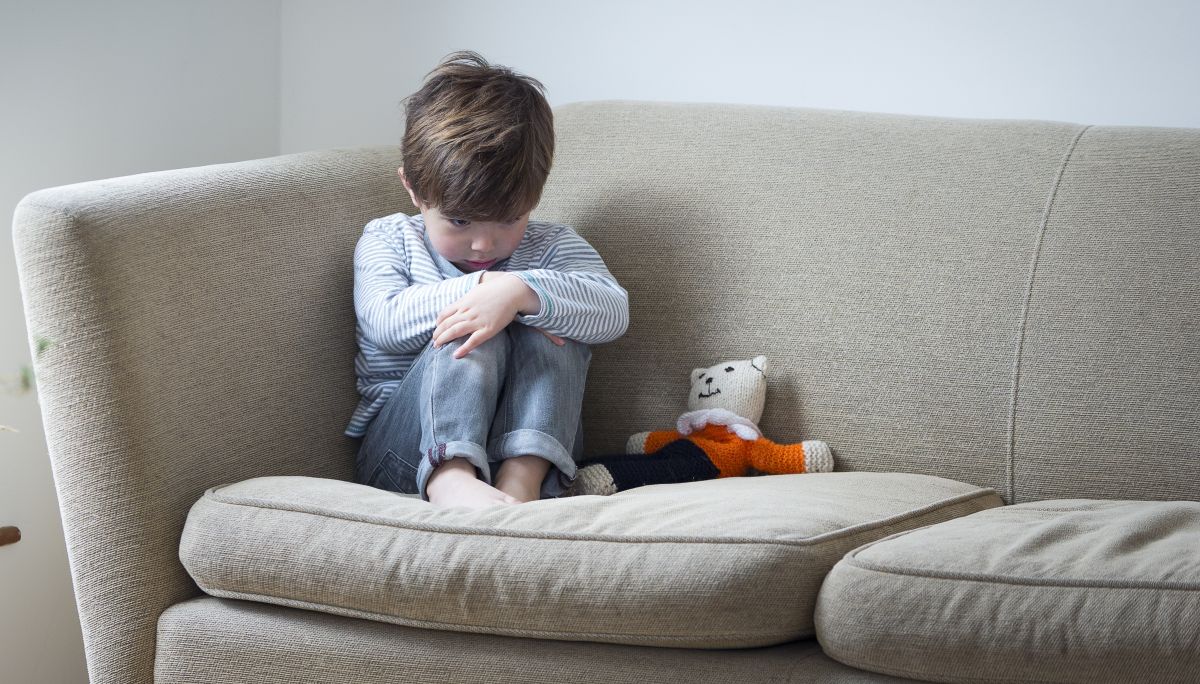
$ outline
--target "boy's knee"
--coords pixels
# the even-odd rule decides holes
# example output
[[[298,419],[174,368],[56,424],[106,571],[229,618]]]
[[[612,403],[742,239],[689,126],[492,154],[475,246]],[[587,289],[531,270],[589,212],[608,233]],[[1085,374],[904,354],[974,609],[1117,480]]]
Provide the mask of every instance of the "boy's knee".
[[[517,322],[513,322],[507,326],[505,332],[514,343],[525,342],[536,342],[540,340],[550,341],[539,329]]]
[[[502,332],[491,337],[472,349],[468,355],[478,354],[482,357],[505,357],[509,352],[511,343],[507,335]],[[441,345],[443,346],[434,350],[441,354],[452,355],[466,343],[470,336],[466,335]]]
[[[561,348],[542,329],[515,322],[508,326],[507,331],[514,344],[521,343],[534,345],[539,347],[554,348]],[[567,338],[561,338],[565,344],[560,346],[579,345],[583,344]]]
[[[578,357],[585,363],[591,360],[591,350],[589,345],[567,338],[562,338],[564,343],[560,345],[556,343],[545,334],[540,329],[517,323],[512,323],[507,329],[514,345],[521,345],[526,349],[531,349],[548,356],[560,358],[569,354]]]
[[[578,357],[581,363],[585,365],[589,364],[592,356],[590,345],[585,344],[577,341],[567,339],[563,348],[569,348],[569,351]]]

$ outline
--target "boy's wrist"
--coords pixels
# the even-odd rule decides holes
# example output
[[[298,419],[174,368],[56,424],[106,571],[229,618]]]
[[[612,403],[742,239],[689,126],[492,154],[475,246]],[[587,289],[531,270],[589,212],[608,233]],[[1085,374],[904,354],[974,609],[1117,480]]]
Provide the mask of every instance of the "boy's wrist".
[[[488,271],[481,275],[479,283],[504,281],[512,286],[516,296],[517,313],[521,315],[535,315],[540,312],[541,307],[540,300],[534,290],[521,278],[510,272],[496,272]]]
[[[541,302],[536,292],[520,277],[510,273],[509,276],[517,283],[519,283],[521,290],[521,296],[518,311],[520,314],[530,316],[537,315],[541,309]]]

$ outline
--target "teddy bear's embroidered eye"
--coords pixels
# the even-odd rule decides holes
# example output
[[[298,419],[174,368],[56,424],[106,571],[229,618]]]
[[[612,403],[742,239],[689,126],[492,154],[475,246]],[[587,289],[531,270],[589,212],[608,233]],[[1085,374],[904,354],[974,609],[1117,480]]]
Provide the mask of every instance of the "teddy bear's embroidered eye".
[[[730,372],[734,371],[734,368],[731,366],[725,368],[725,372]]]
[[[698,379],[702,379],[705,377],[706,373],[701,373],[698,377]]]

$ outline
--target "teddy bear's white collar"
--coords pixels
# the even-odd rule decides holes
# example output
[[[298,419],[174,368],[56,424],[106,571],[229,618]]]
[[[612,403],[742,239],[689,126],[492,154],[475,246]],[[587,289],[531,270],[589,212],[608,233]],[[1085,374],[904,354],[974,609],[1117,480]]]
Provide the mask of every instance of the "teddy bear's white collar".
[[[740,437],[745,440],[752,441],[762,437],[761,431],[754,422],[725,409],[714,408],[690,411],[681,415],[677,420],[676,429],[681,435],[687,435],[699,430],[710,424],[723,425]]]

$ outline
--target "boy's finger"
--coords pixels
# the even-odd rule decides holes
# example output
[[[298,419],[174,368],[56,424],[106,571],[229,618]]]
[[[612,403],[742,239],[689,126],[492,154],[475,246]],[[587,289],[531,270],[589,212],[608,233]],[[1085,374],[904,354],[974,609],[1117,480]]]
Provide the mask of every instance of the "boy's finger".
[[[457,302],[448,306],[440,312],[435,320],[435,323],[440,324],[446,319],[458,312]]]
[[[439,347],[473,332],[468,322],[463,321],[459,321],[447,326],[440,335],[434,338],[434,346]]]
[[[443,321],[436,326],[432,334],[432,338],[436,343],[453,324]]]
[[[462,358],[475,348],[491,337],[490,333],[484,329],[478,329],[470,335],[458,350],[455,351],[453,358],[458,359]]]
[[[470,331],[462,331],[453,337],[445,338],[446,333],[455,327],[463,324],[465,321],[461,319],[457,319],[453,317],[448,317],[439,323],[433,332],[433,340],[435,340],[435,346],[439,346],[440,343],[447,342]]]
[[[454,352],[453,357],[455,359],[460,359],[467,355],[475,346],[474,341],[478,335],[478,331],[476,331]]]

